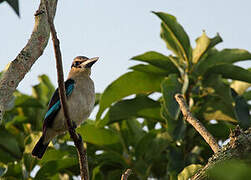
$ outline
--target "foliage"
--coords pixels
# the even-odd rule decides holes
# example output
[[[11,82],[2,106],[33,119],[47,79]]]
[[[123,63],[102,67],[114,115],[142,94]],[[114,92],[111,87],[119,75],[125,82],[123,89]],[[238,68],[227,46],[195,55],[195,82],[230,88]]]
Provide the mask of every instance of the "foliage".
[[[19,12],[19,1],[17,0],[0,0],[0,4],[1,3],[6,1],[12,8],[18,16],[20,15]]]
[[[251,59],[251,55],[248,51],[240,49],[228,49],[218,50],[214,47],[223,40],[218,34],[212,38],[207,37],[205,31],[196,41],[196,47],[192,48],[189,38],[183,27],[179,24],[174,16],[160,12],[154,12],[161,20],[161,37],[172,54],[166,55],[152,51],[133,57],[132,60],[142,62],[130,68],[130,72],[124,74],[109,85],[101,95],[97,94],[96,104],[99,109],[95,120],[88,120],[77,129],[86,143],[91,179],[120,179],[121,174],[128,168],[133,169],[134,174],[128,179],[146,179],[150,177],[161,179],[186,179],[207,162],[212,153],[209,147],[195,130],[184,121],[174,97],[176,93],[184,94],[193,114],[198,117],[201,121],[218,140],[224,141],[228,138],[229,130],[238,124],[244,129],[250,127],[250,105],[246,102],[251,99],[251,93],[249,89],[251,81],[251,72],[234,64],[237,62]],[[5,114],[4,118],[5,122],[1,125],[0,138],[0,177],[16,179],[26,178],[43,179],[59,179],[64,176],[71,178],[78,175],[79,170],[76,151],[72,145],[68,134],[56,138],[45,154],[42,160],[38,160],[31,157],[30,153],[41,133],[42,125],[42,120],[46,111],[46,107],[54,89],[47,76],[43,75],[39,77],[40,83],[32,88],[33,92],[31,96],[16,92],[14,107]],[[34,173],[34,167],[38,172]]]

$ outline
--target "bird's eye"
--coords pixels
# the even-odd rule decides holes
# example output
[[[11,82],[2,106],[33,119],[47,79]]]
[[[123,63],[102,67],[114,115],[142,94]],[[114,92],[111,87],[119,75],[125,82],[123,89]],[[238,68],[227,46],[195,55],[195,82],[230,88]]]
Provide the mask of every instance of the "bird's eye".
[[[80,66],[80,62],[78,61],[76,61],[74,65],[76,68],[79,64]]]

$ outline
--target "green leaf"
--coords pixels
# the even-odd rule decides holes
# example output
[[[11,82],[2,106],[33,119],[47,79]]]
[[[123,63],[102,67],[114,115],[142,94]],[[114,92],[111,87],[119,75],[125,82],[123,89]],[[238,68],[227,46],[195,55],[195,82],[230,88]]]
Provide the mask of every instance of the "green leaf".
[[[246,82],[251,83],[251,71],[249,71],[241,67],[230,64],[222,64],[220,65],[216,65],[209,69],[208,73],[212,74],[216,74],[214,73],[220,74],[225,78],[236,80],[238,80]]]
[[[178,73],[178,70],[169,57],[157,52],[153,51],[150,51],[143,54],[133,57],[132,60],[140,61],[142,62],[146,62],[150,64],[151,65],[155,66],[164,70],[168,72],[169,73]]]
[[[204,30],[202,36],[197,39],[196,42],[196,47],[193,51],[193,63],[196,64],[207,51],[210,48],[223,41],[222,40],[218,33],[214,38],[210,39],[206,34]]]
[[[164,107],[168,115],[169,116],[173,119],[177,120],[180,112],[179,107],[179,106],[174,97],[176,93],[181,93],[182,85],[179,81],[178,76],[175,74],[171,74],[161,82],[161,89],[163,96],[164,103]]]
[[[192,164],[188,166],[183,169],[181,173],[179,173],[178,178],[178,180],[187,180],[193,176],[197,171],[203,167],[202,165],[198,164]]]
[[[95,102],[94,106],[98,105],[100,100],[101,94],[102,93],[95,93]]]
[[[161,36],[167,44],[167,47],[174,52],[177,56],[182,57],[185,61],[189,62],[190,59],[191,61],[192,53],[192,49],[191,47],[189,38],[183,27],[178,23],[175,17],[169,14],[161,12],[152,12],[155,14],[162,20],[162,31]]]
[[[156,67],[152,65],[138,64],[140,65],[136,65],[129,68],[130,69],[141,72],[149,73],[154,75],[167,76],[169,75],[167,74],[171,73],[167,71]]]
[[[0,3],[4,2],[5,1],[9,4],[18,16],[20,16],[19,11],[19,4],[18,0],[1,0]]]
[[[235,110],[237,118],[239,122],[241,128],[246,129],[250,127],[251,123],[250,115],[249,110],[249,109],[248,105],[246,101],[243,97],[238,95],[233,89],[232,92],[235,102]]]
[[[21,107],[28,108],[26,107],[40,108],[44,108],[43,104],[41,103],[36,99],[30,96],[15,92],[14,95],[16,96],[15,103],[15,107]]]
[[[11,161],[21,159],[22,155],[21,149],[20,149],[17,141],[12,134],[11,134],[6,130],[3,128],[1,128],[0,131],[0,152],[1,150],[0,157],[1,161],[6,163]]]
[[[21,180],[23,176],[22,172],[22,168],[21,163],[8,163],[8,166],[7,171],[3,176],[4,179],[6,176],[6,179],[10,178],[12,180],[12,179],[15,180],[15,179],[18,180],[21,176]]]
[[[208,91],[208,93],[213,94],[211,95],[216,95],[221,98],[224,103],[225,103],[228,108],[234,110],[233,107],[234,99],[233,99],[231,90],[229,86],[230,85],[225,84],[220,74],[211,73],[210,76],[203,80],[203,85],[204,89]]]
[[[49,76],[43,75],[42,75],[38,77],[39,82],[40,82],[39,84],[32,87],[32,95],[42,103],[45,105],[47,105],[55,90],[55,89],[48,77]]]
[[[250,60],[251,58],[251,53],[248,52],[248,51],[241,49],[225,49],[221,51],[214,51],[214,52],[209,54],[208,57],[200,61],[195,66],[194,74],[195,72],[197,75],[202,75],[206,72],[212,67],[221,64],[231,64],[240,61],[246,60]]]
[[[247,101],[250,100],[251,100],[251,91],[248,91],[244,93],[243,96]]]
[[[142,117],[147,118],[154,119],[157,121],[163,121],[163,120],[160,115],[160,103],[151,99],[146,96],[140,95],[135,98],[131,99],[123,100],[118,102],[112,106],[104,118],[104,119],[98,122],[99,126],[104,126],[107,124],[109,124],[117,121],[124,120],[134,117]]]
[[[33,169],[37,163],[37,159],[36,159],[29,153],[24,153],[23,156],[23,160],[25,167],[26,171],[28,171],[30,173]]]
[[[237,122],[236,116],[233,108],[228,106],[226,106],[226,104],[222,99],[222,98],[214,96],[209,96],[209,95],[201,101],[205,102],[201,105],[200,113],[202,114],[204,119],[208,121],[213,120],[221,120],[233,122]]]
[[[50,179],[50,177],[56,174],[57,174],[64,169],[72,167],[78,165],[78,161],[77,158],[64,158],[66,159],[62,159],[51,161],[50,161],[44,164],[37,173],[35,177],[35,180],[44,179]]]
[[[205,124],[206,129],[217,139],[221,139],[225,140],[225,139],[229,138],[230,130],[234,128],[236,126],[231,123],[229,123],[225,121],[218,121],[216,124],[206,123]]]
[[[251,175],[251,171],[250,170],[251,168],[250,163],[239,160],[231,159],[232,160],[228,160],[221,163],[216,164],[216,165],[208,171],[210,179],[217,180],[241,180],[250,179]],[[249,159],[248,157],[247,159]]]
[[[120,142],[120,140],[118,134],[113,131],[109,130],[110,129],[99,128],[94,125],[89,124],[85,123],[86,124],[81,125],[77,130],[81,135],[84,141],[88,142],[93,144],[102,146],[103,145],[110,145],[115,144]]]
[[[100,107],[96,118],[99,120],[104,110],[108,107],[114,102],[119,100],[125,97],[133,94],[144,93],[150,93],[156,91],[160,91],[160,84],[163,77],[161,76],[154,75],[140,72],[132,71],[134,72],[129,72],[121,76],[107,87],[103,93],[100,100]]]
[[[170,139],[169,135],[166,132],[162,133],[159,131],[154,130],[144,135],[139,141],[136,147],[135,146],[135,151],[136,159],[145,159],[143,160],[149,163],[152,163],[152,160],[162,158],[160,159],[166,158],[162,156],[162,154],[170,144],[169,137]]]
[[[69,156],[70,152],[73,155],[75,155],[75,153],[70,151],[69,149],[68,151],[61,149],[57,150],[52,148],[48,148],[46,151],[46,152],[43,157],[39,162],[40,165],[43,165],[50,161],[52,161],[62,159]],[[75,149],[74,150],[75,152]]]

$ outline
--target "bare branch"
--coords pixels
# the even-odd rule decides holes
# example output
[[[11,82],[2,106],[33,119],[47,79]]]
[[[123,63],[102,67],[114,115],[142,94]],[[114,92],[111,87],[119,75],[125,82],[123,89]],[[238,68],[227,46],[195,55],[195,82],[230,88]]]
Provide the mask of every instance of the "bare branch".
[[[45,9],[45,5],[44,0],[41,0],[39,7],[35,15],[35,23],[33,31],[29,40],[25,47],[21,51],[15,59],[9,63],[3,72],[0,81],[0,122],[2,119],[4,111],[8,108],[10,101],[13,99],[12,94],[16,89],[18,85],[31,68],[36,61],[42,54],[44,50],[47,45],[50,33],[50,30],[46,16]],[[49,10],[52,17],[54,19],[57,4],[57,0],[50,0],[49,5]]]
[[[220,147],[217,142],[214,138],[207,130],[200,121],[193,116],[189,109],[187,104],[186,103],[183,96],[181,94],[177,94],[176,93],[175,98],[179,105],[184,117],[200,134],[209,145],[214,152],[215,153],[219,151],[220,149]]]
[[[127,180],[128,177],[133,173],[132,169],[128,169],[122,174],[121,179],[122,180]]]
[[[60,48],[60,43],[57,37],[56,31],[54,26],[53,19],[50,15],[48,4],[48,0],[46,0],[46,11],[48,15],[48,21],[49,23],[52,36],[53,43],[56,61],[57,72],[58,80],[59,93],[61,105],[65,118],[67,122],[68,130],[72,139],[73,139],[75,146],[77,149],[79,159],[81,179],[85,180],[89,180],[88,165],[86,151],[86,149],[84,148],[82,139],[80,135],[76,133],[75,129],[73,127],[72,122],[70,119],[66,101],[66,97],[63,73],[62,62],[62,58]]]

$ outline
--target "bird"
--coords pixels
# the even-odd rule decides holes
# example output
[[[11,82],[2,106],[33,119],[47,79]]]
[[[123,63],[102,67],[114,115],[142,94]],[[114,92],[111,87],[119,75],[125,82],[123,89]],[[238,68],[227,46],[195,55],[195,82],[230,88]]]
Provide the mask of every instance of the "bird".
[[[95,92],[94,83],[90,77],[91,73],[91,69],[92,65],[98,61],[99,57],[89,58],[82,56],[77,56],[73,61],[71,67],[67,80],[65,82],[65,88],[67,100],[67,105],[69,113],[70,118],[72,121],[75,128],[79,126],[84,120],[88,118],[94,106],[95,100]],[[63,111],[61,107],[58,89],[57,87],[48,105],[48,109],[45,115],[43,123],[43,130],[42,135],[38,141],[33,149],[32,155],[40,160],[43,156],[51,140],[57,136],[65,133],[68,129],[66,120],[64,117]]]

